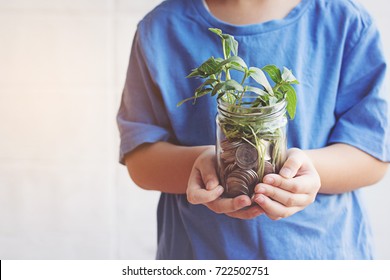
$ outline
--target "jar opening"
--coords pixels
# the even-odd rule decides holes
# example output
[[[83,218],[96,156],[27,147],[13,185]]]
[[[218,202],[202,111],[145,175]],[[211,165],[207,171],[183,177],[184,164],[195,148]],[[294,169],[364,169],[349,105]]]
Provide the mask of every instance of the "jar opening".
[[[223,99],[218,99],[217,103],[218,103],[217,107],[219,112],[223,115],[236,117],[245,116],[245,117],[252,116],[268,118],[269,117],[276,118],[285,114],[286,112],[287,101],[284,99],[274,104],[266,106],[253,106],[256,96],[245,96],[242,100],[241,104],[232,104],[222,100]]]

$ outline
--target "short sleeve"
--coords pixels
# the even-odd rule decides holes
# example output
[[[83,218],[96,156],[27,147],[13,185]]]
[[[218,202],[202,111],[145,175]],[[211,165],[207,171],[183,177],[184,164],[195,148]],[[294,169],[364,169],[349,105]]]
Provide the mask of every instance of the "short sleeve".
[[[120,134],[120,163],[124,164],[124,156],[143,143],[152,143],[160,141],[168,141],[171,137],[171,131],[166,112],[161,95],[155,82],[152,77],[148,68],[148,64],[143,53],[141,43],[137,32],[133,42],[126,79],[119,110],[117,116],[117,123]]]
[[[329,143],[344,143],[352,145],[382,161],[390,161],[389,118],[389,96],[385,89],[384,84],[387,66],[381,45],[379,33],[374,24],[372,23],[366,25],[355,43],[351,49],[347,50],[343,58],[339,87],[335,109],[336,123],[330,136]]]

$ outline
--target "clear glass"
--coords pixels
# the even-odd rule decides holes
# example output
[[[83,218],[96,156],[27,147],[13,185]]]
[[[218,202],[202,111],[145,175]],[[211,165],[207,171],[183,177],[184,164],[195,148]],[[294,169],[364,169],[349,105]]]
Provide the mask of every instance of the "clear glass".
[[[217,127],[217,134],[216,149],[219,178],[225,189],[224,195],[227,197],[234,197],[244,194],[251,197],[255,186],[261,181],[266,174],[273,173],[278,173],[286,158],[287,147],[286,134],[287,119],[286,114],[286,101],[284,100],[271,106],[261,107],[252,107],[250,97],[239,106],[230,104],[219,99],[218,102],[218,111],[216,119]]]

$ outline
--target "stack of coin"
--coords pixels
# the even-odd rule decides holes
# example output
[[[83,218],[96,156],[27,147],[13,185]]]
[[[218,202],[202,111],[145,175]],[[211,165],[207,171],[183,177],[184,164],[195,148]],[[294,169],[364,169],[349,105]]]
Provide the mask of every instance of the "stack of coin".
[[[250,196],[253,192],[254,187],[258,183],[259,179],[258,174],[254,170],[250,169],[242,169],[238,167],[238,168],[233,171],[227,175],[226,182],[226,195],[230,197],[235,197],[242,194]]]
[[[236,154],[236,150],[242,143],[242,141],[234,141],[230,142],[227,140],[223,140],[220,144],[222,151],[223,151],[220,156],[222,160],[223,160],[225,164],[234,163],[236,159],[235,154]]]
[[[244,194],[250,196],[253,194],[254,187],[260,180],[259,175],[257,174],[259,167],[259,155],[255,146],[243,140],[236,140],[230,141],[226,139],[220,142],[220,151],[221,149],[219,164],[219,173],[221,182],[225,187],[225,196],[229,197],[233,197]],[[265,148],[265,154],[261,155],[264,161],[264,171],[263,176],[271,173],[275,173],[275,166],[271,162],[270,149],[272,148],[269,141],[262,139],[262,143]]]
[[[265,161],[264,171],[264,175],[263,176],[267,175],[268,174],[275,173],[275,166],[271,163],[269,161]]]

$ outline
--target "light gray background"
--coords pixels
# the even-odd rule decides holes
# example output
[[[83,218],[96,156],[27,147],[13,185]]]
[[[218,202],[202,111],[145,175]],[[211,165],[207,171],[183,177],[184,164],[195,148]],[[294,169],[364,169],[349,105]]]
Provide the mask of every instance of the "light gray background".
[[[160,1],[104,0],[0,0],[0,259],[153,259],[156,248],[156,207],[159,193],[141,190],[132,184],[125,169],[117,163],[118,147],[118,136],[115,119],[127,66],[131,43],[137,22]],[[380,184],[366,189],[367,207],[373,223],[378,258],[390,260],[390,204],[389,173]],[[381,29],[386,49],[390,47],[390,23],[388,1],[362,0],[363,4],[371,11]]]

